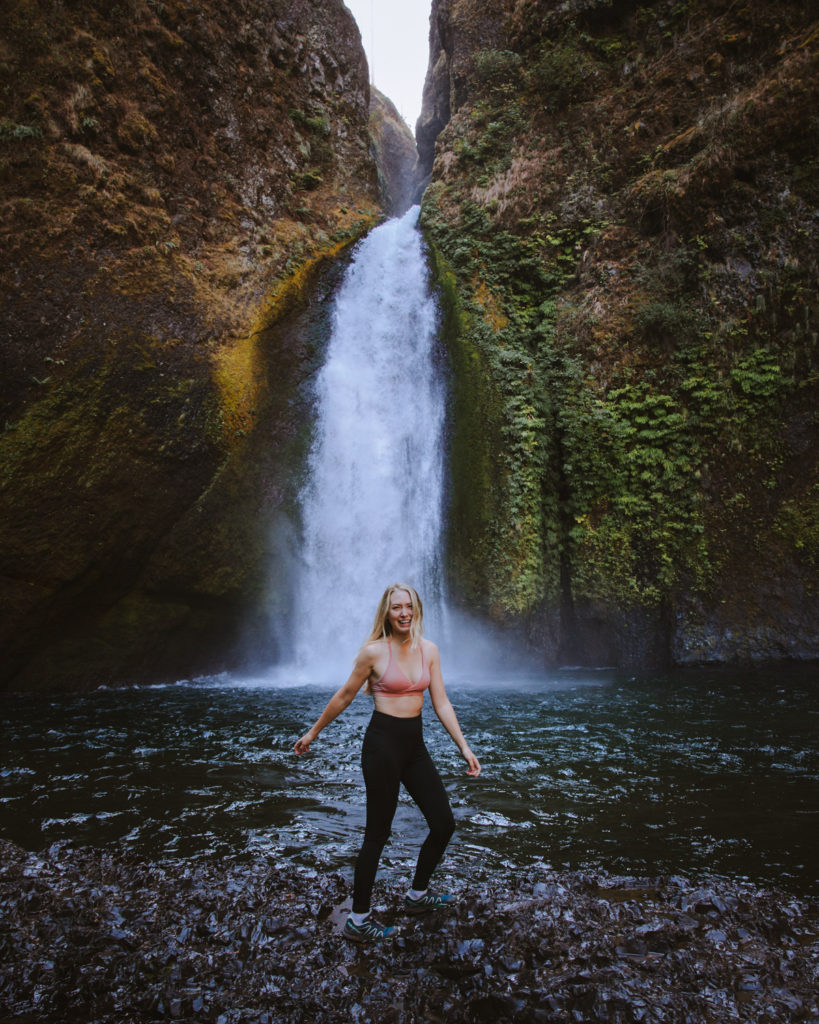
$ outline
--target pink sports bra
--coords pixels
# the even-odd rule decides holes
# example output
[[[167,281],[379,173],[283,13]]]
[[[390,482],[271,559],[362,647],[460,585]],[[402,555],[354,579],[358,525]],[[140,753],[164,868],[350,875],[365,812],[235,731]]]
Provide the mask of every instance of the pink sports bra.
[[[382,676],[377,680],[372,680],[370,684],[371,692],[389,696],[401,696],[413,694],[422,694],[430,685],[430,671],[424,660],[423,646],[421,646],[422,665],[420,678],[417,683],[413,683],[406,675],[399,664],[393,662],[392,655],[391,641],[388,640],[389,658],[387,666]]]

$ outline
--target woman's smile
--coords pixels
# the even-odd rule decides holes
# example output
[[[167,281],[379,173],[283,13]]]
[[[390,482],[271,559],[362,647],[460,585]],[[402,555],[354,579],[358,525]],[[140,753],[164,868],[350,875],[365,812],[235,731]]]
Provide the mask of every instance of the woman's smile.
[[[394,633],[407,634],[411,628],[413,616],[412,600],[410,594],[405,591],[399,590],[394,592],[389,608],[388,617]]]

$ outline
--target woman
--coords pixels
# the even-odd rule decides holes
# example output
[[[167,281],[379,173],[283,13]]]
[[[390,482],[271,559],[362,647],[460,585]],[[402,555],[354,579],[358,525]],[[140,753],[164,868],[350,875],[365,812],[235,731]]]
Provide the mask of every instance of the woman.
[[[421,809],[430,831],[420,851],[412,886],[405,899],[406,911],[415,914],[438,909],[454,902],[452,895],[431,893],[427,886],[454,830],[454,819],[444,787],[423,741],[421,716],[424,692],[429,689],[434,710],[468,764],[467,775],[477,777],[481,766],[466,742],[444,688],[437,646],[422,636],[422,604],[415,590],[404,584],[393,584],[384,591],[370,636],[358,654],[350,677],[331,699],[313,727],[294,744],[296,754],[306,753],[321,731],[347,707],[363,685],[373,696],[375,708],[363,740],[362,763],[367,799],[365,836],[355,867],[352,912],[343,929],[344,937],[357,942],[377,941],[393,935],[397,929],[381,926],[369,919],[371,893],[381,853],[389,837],[401,782]]]

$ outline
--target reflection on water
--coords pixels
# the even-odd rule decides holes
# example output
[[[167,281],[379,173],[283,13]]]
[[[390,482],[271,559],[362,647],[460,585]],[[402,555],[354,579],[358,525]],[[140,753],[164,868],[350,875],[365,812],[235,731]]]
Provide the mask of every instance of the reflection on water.
[[[819,698],[815,669],[704,671],[637,677],[610,672],[561,672],[547,678],[519,678],[502,685],[450,683],[449,690],[465,732],[485,769],[478,781],[465,777],[457,752],[428,706],[425,711],[426,739],[449,790],[459,828],[445,864],[454,879],[539,861],[558,867],[601,866],[625,873],[718,873],[770,881],[802,893],[817,893],[819,793]],[[189,685],[100,692],[75,698],[7,696],[4,709],[5,753],[0,778],[0,835],[36,850],[57,839],[96,844],[117,843],[147,856],[262,855],[349,872],[363,829],[363,790],[357,758],[372,703],[362,695],[316,742],[310,755],[296,759],[291,743],[316,716],[334,686],[270,688],[221,679]],[[418,811],[403,797],[383,863],[386,874],[407,875],[424,830]]]

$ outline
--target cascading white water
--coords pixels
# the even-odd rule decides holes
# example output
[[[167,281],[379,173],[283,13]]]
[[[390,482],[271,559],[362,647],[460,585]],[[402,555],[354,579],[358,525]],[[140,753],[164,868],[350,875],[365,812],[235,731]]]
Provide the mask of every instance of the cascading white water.
[[[417,207],[373,230],[360,245],[335,298],[332,333],[323,367],[316,381],[317,423],[302,500],[303,539],[301,576],[297,586],[296,655],[299,677],[323,679],[338,677],[341,658],[350,660],[370,629],[378,600],[386,585],[399,580],[415,586],[424,598],[425,624],[438,618],[442,604],[440,561],[443,491],[444,384],[435,357],[437,315],[417,224],[419,211]]]

